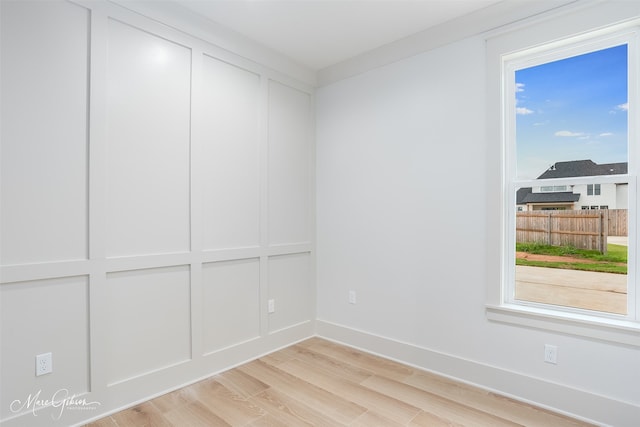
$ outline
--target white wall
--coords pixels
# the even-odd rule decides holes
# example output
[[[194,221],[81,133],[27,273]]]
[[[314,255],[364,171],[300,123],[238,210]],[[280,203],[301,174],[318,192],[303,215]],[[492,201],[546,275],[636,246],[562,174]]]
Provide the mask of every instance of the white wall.
[[[1,346],[0,418],[3,426],[71,425],[133,404],[312,335],[315,315],[314,270],[313,87],[286,76],[287,70],[276,71],[106,2],[1,2],[2,101],[1,192]],[[30,396],[49,401],[61,389],[101,405],[89,410],[59,410],[26,403]],[[35,355],[52,351],[54,373],[35,377]],[[267,314],[267,299],[275,299],[276,313]]]
[[[487,179],[497,160],[487,156],[490,146],[498,142],[486,140],[485,44],[482,38],[473,37],[322,88],[317,91],[318,334],[578,416],[618,426],[633,426],[640,418],[640,349],[492,322],[486,318],[487,268],[500,268],[487,263],[487,238],[499,230],[487,229],[488,215],[498,214],[499,207],[489,202],[500,189]],[[543,364],[543,347],[546,342],[559,346],[559,365]],[[357,305],[348,304],[348,290],[357,291]]]

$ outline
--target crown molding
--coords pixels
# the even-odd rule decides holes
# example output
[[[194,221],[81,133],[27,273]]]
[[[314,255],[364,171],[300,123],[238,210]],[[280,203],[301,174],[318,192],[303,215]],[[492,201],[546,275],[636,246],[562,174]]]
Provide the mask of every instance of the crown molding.
[[[362,54],[318,71],[317,76],[318,86],[324,86],[409,57],[470,37],[497,30],[502,27],[565,10],[571,9],[577,5],[592,4],[593,0],[529,0],[523,1],[505,0],[469,14],[452,20]]]

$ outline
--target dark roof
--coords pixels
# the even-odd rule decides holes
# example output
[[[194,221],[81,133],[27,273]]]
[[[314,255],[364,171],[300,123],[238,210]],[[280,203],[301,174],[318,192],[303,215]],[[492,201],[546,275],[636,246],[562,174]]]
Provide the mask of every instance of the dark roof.
[[[518,205],[527,203],[523,200],[527,197],[526,196],[532,193],[532,188],[530,187],[525,187],[517,190],[516,197],[516,204]]]
[[[574,177],[593,176],[608,175],[627,174],[628,166],[628,162],[601,164],[597,164],[590,160],[580,160],[576,161],[557,162],[541,175],[537,179],[561,178]]]
[[[559,203],[574,202],[578,201],[580,197],[580,193],[564,192],[551,192],[549,193],[530,193],[525,196],[521,204],[532,203]]]

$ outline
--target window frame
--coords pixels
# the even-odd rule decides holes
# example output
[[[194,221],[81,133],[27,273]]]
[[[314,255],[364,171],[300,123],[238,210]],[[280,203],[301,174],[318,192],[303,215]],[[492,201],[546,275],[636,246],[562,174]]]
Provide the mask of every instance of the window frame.
[[[640,347],[640,301],[636,271],[637,257],[635,238],[629,245],[629,267],[627,300],[628,314],[624,316],[541,304],[516,302],[509,298],[510,286],[515,286],[514,276],[515,266],[515,216],[517,209],[515,203],[516,188],[530,186],[533,180],[515,181],[515,142],[509,144],[515,134],[515,64],[524,68],[622,44],[628,44],[628,100],[630,107],[628,111],[629,140],[628,153],[628,174],[622,175],[570,178],[537,181],[539,185],[553,185],[598,184],[623,181],[628,183],[630,218],[628,234],[636,237],[636,224],[638,216],[637,199],[638,138],[638,107],[639,44],[640,17],[621,24],[604,26],[592,31],[582,31],[555,38],[548,42],[523,43],[521,34],[514,38],[517,48],[513,48],[514,41],[503,41],[488,46],[488,87],[490,91],[489,100],[488,119],[496,121],[500,126],[489,129],[489,138],[498,136],[500,153],[499,178],[494,176],[495,182],[499,181],[502,189],[499,196],[500,214],[496,220],[489,220],[489,230],[498,225],[497,239],[491,239],[498,256],[489,256],[488,289],[486,312],[489,320],[532,328],[554,331]],[[508,112],[512,113],[511,119],[505,120]],[[511,44],[510,50],[504,47]]]

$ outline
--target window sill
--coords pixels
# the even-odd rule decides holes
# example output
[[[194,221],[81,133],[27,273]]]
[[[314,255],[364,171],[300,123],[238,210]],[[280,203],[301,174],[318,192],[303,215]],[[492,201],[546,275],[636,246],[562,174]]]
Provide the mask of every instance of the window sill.
[[[609,319],[579,314],[567,313],[556,311],[510,304],[486,306],[487,318],[492,321],[532,328],[563,333],[598,340],[617,343],[636,347],[640,347],[640,324],[624,320]]]

